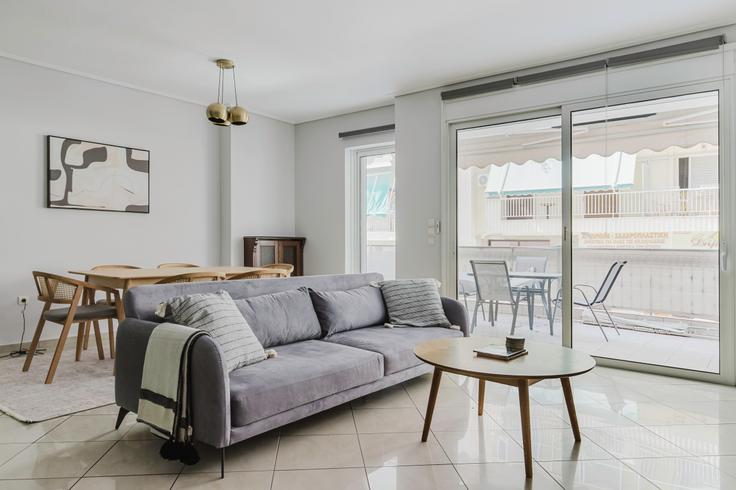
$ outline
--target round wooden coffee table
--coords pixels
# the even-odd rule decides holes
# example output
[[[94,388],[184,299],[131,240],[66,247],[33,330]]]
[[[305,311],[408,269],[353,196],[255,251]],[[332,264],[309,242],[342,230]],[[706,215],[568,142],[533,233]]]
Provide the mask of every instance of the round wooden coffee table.
[[[526,478],[532,477],[531,433],[529,390],[529,386],[545,379],[560,378],[572,429],[576,442],[581,440],[574,403],[570,377],[585,373],[593,369],[597,363],[591,356],[565,347],[541,343],[527,343],[525,347],[529,353],[524,356],[508,361],[477,357],[473,350],[492,344],[504,345],[506,339],[475,337],[440,339],[425,342],[416,346],[415,355],[423,361],[434,366],[434,370],[421,441],[426,442],[439,389],[442,373],[447,372],[479,379],[478,414],[482,416],[486,381],[518,387],[519,396]]]

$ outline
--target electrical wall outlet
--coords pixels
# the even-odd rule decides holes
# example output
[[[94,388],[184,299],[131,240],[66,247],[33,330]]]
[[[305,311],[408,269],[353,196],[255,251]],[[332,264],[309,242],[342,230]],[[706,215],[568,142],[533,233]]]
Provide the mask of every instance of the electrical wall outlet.
[[[26,296],[18,296],[17,299],[17,304],[20,305],[26,305],[28,302],[28,297]]]

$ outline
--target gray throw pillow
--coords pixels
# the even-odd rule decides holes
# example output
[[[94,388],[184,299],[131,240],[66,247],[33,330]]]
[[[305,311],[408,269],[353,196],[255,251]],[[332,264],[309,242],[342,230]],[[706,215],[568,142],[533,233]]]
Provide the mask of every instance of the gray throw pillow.
[[[310,290],[310,296],[324,335],[328,336],[339,332],[378,325],[383,325],[386,321],[386,310],[380,289],[369,285],[354,289],[338,291],[320,291]]]
[[[388,311],[388,326],[439,327],[452,327],[445,314],[438,289],[438,282],[434,279],[410,279],[408,280],[395,280],[383,281],[379,283],[381,292]]]
[[[169,303],[171,310],[172,320],[176,323],[207,331],[221,350],[228,372],[243,366],[255,363],[266,359],[267,355],[263,347],[229,295],[225,290],[212,294],[195,294],[173,298]]]
[[[298,289],[246,298],[235,300],[235,303],[257,337],[265,348],[287,344],[305,340],[316,339],[321,336],[321,328],[312,304],[307,287]]]

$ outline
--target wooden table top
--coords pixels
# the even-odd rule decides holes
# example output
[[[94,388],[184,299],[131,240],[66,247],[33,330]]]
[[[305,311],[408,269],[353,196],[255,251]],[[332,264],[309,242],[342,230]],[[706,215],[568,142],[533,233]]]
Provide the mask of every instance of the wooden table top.
[[[213,266],[209,267],[185,267],[163,268],[144,268],[138,269],[116,268],[109,268],[94,270],[70,270],[69,273],[92,277],[97,277],[127,280],[148,279],[160,279],[181,274],[200,272],[212,272],[230,274],[235,274],[256,271],[274,271],[271,269],[267,269],[255,267],[231,266]]]
[[[417,345],[414,354],[423,361],[447,371],[472,377],[514,379],[543,379],[569,377],[582,374],[593,369],[597,363],[590,355],[565,347],[542,343],[526,342],[525,347],[529,353],[521,357],[508,361],[477,357],[473,350],[492,344],[505,345],[505,338],[464,337],[431,340]]]

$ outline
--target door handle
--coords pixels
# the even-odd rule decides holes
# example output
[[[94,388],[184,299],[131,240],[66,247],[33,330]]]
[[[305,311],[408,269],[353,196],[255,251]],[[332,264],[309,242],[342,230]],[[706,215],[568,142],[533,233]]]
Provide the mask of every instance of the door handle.
[[[725,241],[721,243],[720,252],[720,261],[721,271],[725,273],[728,269],[728,247]]]

